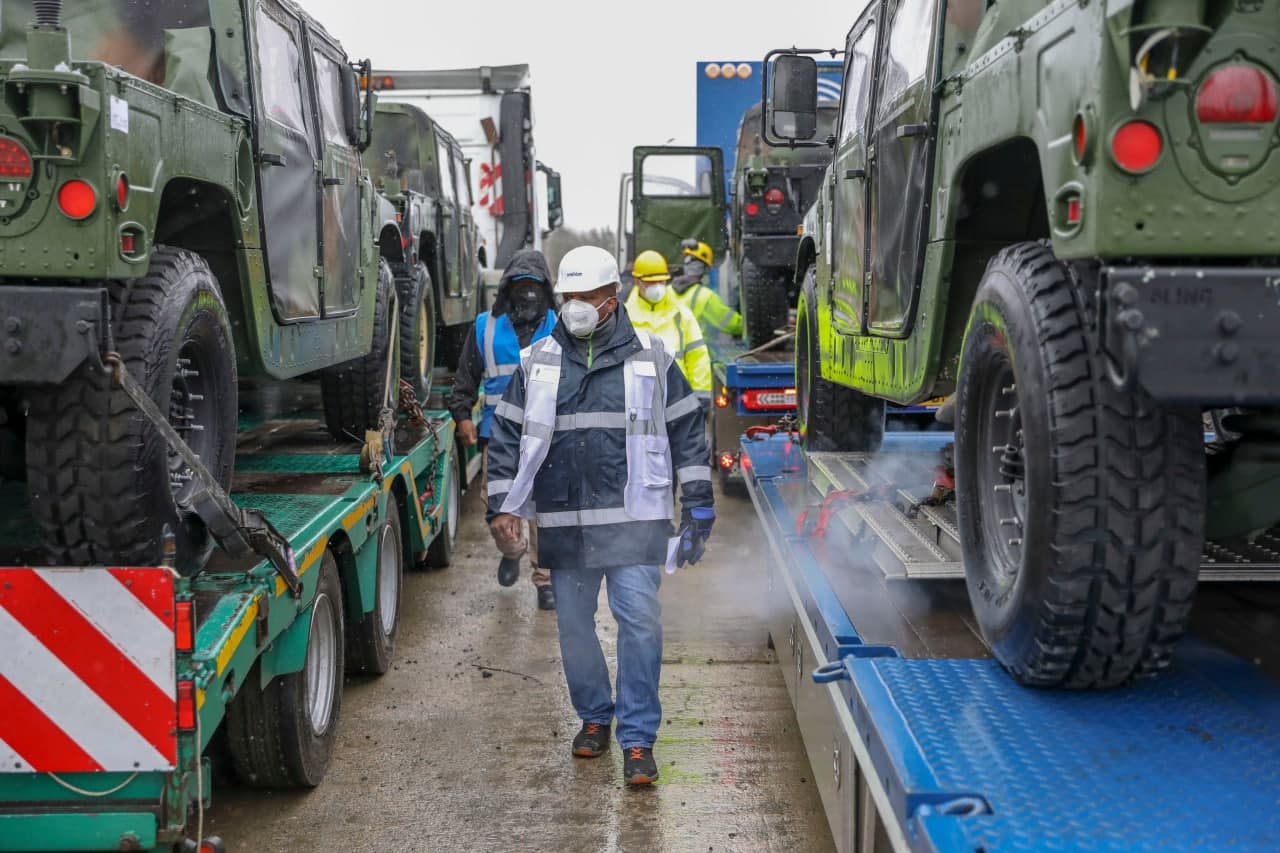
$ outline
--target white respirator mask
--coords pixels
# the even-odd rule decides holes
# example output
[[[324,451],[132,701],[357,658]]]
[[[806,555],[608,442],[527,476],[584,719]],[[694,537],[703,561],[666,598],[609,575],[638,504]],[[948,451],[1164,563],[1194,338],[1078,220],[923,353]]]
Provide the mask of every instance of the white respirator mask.
[[[666,283],[651,284],[644,285],[641,290],[641,296],[651,304],[655,304],[661,301],[665,296],[667,287]]]
[[[560,311],[560,316],[570,334],[580,338],[585,338],[591,335],[599,325],[600,321],[599,308],[585,301],[576,299],[566,301]]]

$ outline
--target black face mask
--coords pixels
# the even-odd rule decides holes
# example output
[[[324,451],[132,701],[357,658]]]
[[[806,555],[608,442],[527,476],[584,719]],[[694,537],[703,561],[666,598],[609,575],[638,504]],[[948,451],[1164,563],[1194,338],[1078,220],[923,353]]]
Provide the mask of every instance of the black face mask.
[[[543,317],[548,309],[545,299],[540,288],[536,286],[522,286],[512,291],[510,297],[509,310],[513,323],[522,324],[534,323]]]

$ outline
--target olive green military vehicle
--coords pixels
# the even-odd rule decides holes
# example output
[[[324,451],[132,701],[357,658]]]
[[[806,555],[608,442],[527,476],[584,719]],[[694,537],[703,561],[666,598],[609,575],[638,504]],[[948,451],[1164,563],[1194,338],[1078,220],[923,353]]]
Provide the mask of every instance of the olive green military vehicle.
[[[480,306],[481,284],[477,227],[473,215],[468,166],[457,140],[420,109],[410,104],[379,101],[375,108],[372,145],[365,151],[364,159],[374,182],[387,203],[380,208],[379,252],[393,270],[399,295],[400,317],[400,373],[424,397],[429,394],[432,371],[437,364],[453,370]]]
[[[817,196],[832,151],[825,147],[775,147],[762,141],[761,104],[754,104],[746,110],[739,125],[730,191],[731,212],[730,257],[738,276],[740,309],[744,319],[748,344],[754,348],[776,338],[776,330],[787,325],[790,308],[795,305],[798,295],[794,266],[802,219]],[[825,139],[833,134],[838,109],[829,103],[818,105],[816,139]]]
[[[231,478],[237,423],[238,379],[279,380],[320,372],[329,431],[362,440],[385,410],[395,319],[391,270],[378,256],[373,234],[375,192],[359,157],[370,135],[372,99],[339,44],[296,4],[282,0],[83,0],[73,3],[11,0],[0,7],[0,448],[6,473],[24,477],[51,562],[154,565],[167,533],[173,533],[180,567],[198,569],[212,537],[191,506],[203,478],[165,432],[163,416],[225,493]],[[161,412],[150,418],[126,395],[122,366]]]
[[[1104,687],[1161,670],[1188,621],[1199,575],[1280,579],[1236,558],[1279,519],[1280,370],[1276,370],[1280,324],[1280,129],[1277,125],[1280,3],[1275,0],[1099,2],[1079,0],[872,0],[849,33],[834,158],[799,248],[797,386],[804,441],[810,450],[874,451],[880,444],[886,401],[904,405],[955,392],[956,535],[976,619],[998,659],[1023,683]],[[813,140],[817,126],[816,71],[808,51],[774,51],[769,142]],[[1254,547],[1258,563],[1277,563]]]

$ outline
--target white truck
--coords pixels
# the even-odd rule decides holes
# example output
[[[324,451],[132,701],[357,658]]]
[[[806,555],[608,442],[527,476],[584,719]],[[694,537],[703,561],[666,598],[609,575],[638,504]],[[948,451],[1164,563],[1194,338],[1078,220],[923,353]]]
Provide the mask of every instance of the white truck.
[[[458,140],[468,161],[475,217],[480,233],[481,264],[486,268],[485,280],[493,285],[514,253],[525,248],[541,249],[543,238],[563,223],[560,174],[535,158],[530,69],[526,64],[443,70],[390,70],[373,72],[374,84],[381,100],[410,103],[419,106]]]

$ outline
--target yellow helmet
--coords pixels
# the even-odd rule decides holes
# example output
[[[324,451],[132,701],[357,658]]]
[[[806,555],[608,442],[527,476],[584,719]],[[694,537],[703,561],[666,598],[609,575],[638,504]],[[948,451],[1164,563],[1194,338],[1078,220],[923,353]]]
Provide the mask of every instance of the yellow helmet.
[[[713,266],[713,251],[709,245],[704,242],[690,239],[682,242],[682,255],[695,258],[703,262],[708,267]]]
[[[633,268],[633,277],[637,280],[647,283],[667,282],[671,278],[665,258],[655,250],[645,250],[636,257]]]

